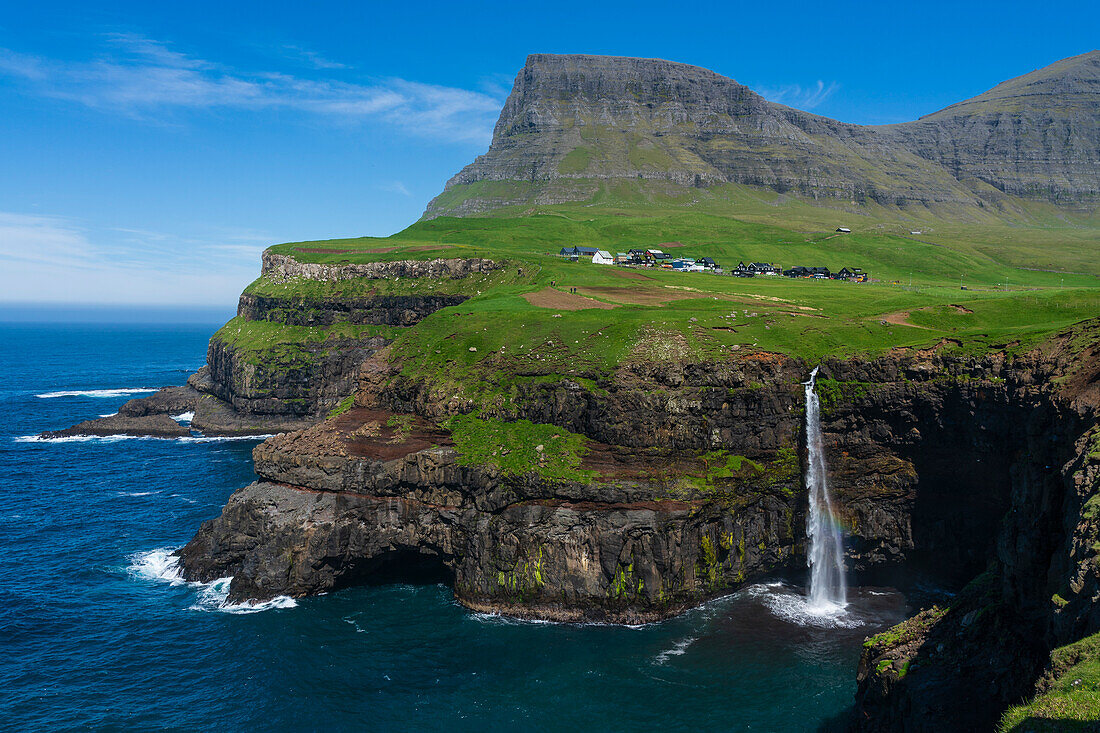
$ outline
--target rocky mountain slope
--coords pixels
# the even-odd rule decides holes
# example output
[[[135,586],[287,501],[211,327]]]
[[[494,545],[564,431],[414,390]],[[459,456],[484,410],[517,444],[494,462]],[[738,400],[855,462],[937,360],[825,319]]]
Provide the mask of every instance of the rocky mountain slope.
[[[773,103],[733,80],[698,67],[661,60],[579,55],[531,55],[518,75],[495,128],[491,148],[449,181],[444,192],[429,204],[424,217],[477,215],[503,207],[591,200],[610,186],[644,187],[647,196],[677,197],[693,190],[729,183],[754,185],[813,199],[906,206],[912,204],[975,207],[1009,194],[1073,205],[1094,205],[1100,198],[1100,51],[1093,51],[1004,83],[986,93],[911,123],[881,127],[851,125]]]

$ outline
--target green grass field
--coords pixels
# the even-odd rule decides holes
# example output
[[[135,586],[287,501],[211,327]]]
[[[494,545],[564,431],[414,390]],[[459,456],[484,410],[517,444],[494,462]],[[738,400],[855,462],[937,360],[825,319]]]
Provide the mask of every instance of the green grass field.
[[[803,231],[696,211],[632,212],[567,205],[525,217],[443,218],[418,223],[393,236],[278,245],[274,249],[304,261],[334,263],[469,256],[489,257],[508,265],[500,271],[467,279],[427,283],[414,280],[270,283],[260,278],[248,292],[305,297],[432,292],[462,293],[472,296],[464,305],[440,311],[400,335],[394,349],[410,374],[442,371],[458,379],[494,371],[531,375],[607,373],[624,360],[645,352],[649,358],[720,358],[738,346],[780,352],[814,361],[828,355],[871,354],[892,348],[931,345],[948,339],[947,347],[974,351],[1028,348],[1064,326],[1100,315],[1100,278],[1085,271],[1099,267],[1100,257],[1089,246],[1097,230],[1067,225],[1064,230],[1020,227],[1009,247],[996,244],[1006,233],[986,225],[944,225],[941,243],[872,228],[841,236],[832,231]],[[677,255],[714,257],[725,267],[759,259],[787,267],[798,264],[868,269],[875,281],[863,284],[768,277],[742,279],[716,275],[571,263],[555,255],[561,247],[582,244],[617,252],[659,246]],[[584,297],[616,307],[573,310],[538,306],[521,297],[552,286],[564,294],[576,287]],[[1022,259],[1065,269],[1054,273],[1016,265]],[[1052,244],[1064,235],[1065,247]]]

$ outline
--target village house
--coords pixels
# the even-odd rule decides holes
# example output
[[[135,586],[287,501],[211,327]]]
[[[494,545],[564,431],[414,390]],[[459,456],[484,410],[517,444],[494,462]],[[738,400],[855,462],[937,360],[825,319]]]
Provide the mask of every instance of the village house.
[[[705,269],[714,270],[719,269],[718,263],[714,259],[710,257],[704,257],[696,260],[696,264],[700,265]]]
[[[752,262],[747,268],[756,275],[777,276],[781,274],[781,269],[779,266],[767,263],[759,262]]]
[[[620,252],[615,254],[615,264],[619,265],[628,264],[633,261],[631,256],[627,253]]]
[[[731,275],[737,277],[750,278],[755,276],[755,272],[751,270],[750,266],[741,261],[731,272]]]
[[[828,268],[822,266],[814,267],[796,266],[782,272],[783,276],[794,278],[813,278],[822,279],[830,277],[830,272]]]
[[[609,252],[602,250],[597,250],[592,257],[592,263],[597,264],[612,265],[615,261]]]
[[[645,250],[635,249],[630,249],[627,254],[629,255],[630,261],[635,264],[644,264],[646,259],[645,254]]]
[[[851,233],[851,229],[847,227],[838,227],[836,230],[837,233]]]
[[[860,268],[853,268],[845,267],[832,275],[833,279],[843,280],[847,281],[864,282],[869,279],[869,275]]]
[[[573,247],[562,247],[559,253],[559,256],[569,258],[575,260],[582,256],[591,257],[597,253],[597,248],[582,246],[575,246]]]
[[[672,255],[657,249],[647,249],[644,254],[646,264],[652,266],[670,263],[673,258]]]

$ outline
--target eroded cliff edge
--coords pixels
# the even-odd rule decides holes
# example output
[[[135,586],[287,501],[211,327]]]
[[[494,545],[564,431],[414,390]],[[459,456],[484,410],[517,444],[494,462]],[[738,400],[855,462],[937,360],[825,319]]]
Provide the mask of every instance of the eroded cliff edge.
[[[231,598],[243,600],[323,592],[363,581],[380,569],[428,564],[453,575],[456,598],[468,607],[539,618],[635,622],[665,617],[770,572],[803,564],[805,494],[800,481],[803,362],[774,354],[750,353],[720,362],[626,365],[590,388],[569,380],[542,384],[501,409],[500,429],[477,461],[462,453],[471,438],[462,432],[461,407],[431,398],[432,384],[404,380],[382,352],[366,363],[354,409],[309,430],[271,439],[254,451],[260,481],[234,494],[221,517],[206,523],[180,554],[186,575],[198,581],[233,575]],[[954,355],[936,349],[903,350],[875,359],[826,360],[821,385],[832,483],[850,532],[848,559],[853,569],[900,563],[934,563],[962,582],[982,571],[994,551],[1000,519],[1028,492],[1052,482],[1042,467],[1064,463],[1095,413],[1064,405],[1055,379],[1068,368],[1065,354],[1036,351],[1016,357]],[[531,424],[556,426],[561,431],[533,447],[509,436]],[[529,471],[507,471],[496,458],[513,450],[531,450]],[[585,447],[578,463],[563,462],[556,443],[576,439]],[[1059,528],[1040,524],[1036,530],[1055,538]]]
[[[64,430],[46,432],[45,437],[122,434],[170,438],[187,436],[193,431],[209,436],[260,435],[303,429],[318,422],[354,392],[360,365],[406,329],[438,310],[463,303],[502,266],[486,258],[458,257],[364,263],[302,263],[291,256],[268,250],[263,253],[261,276],[240,295],[236,316],[210,338],[205,365],[189,377],[185,386],[162,388],[158,393],[126,402],[117,415],[85,421]],[[181,424],[171,417],[189,413],[189,424]]]

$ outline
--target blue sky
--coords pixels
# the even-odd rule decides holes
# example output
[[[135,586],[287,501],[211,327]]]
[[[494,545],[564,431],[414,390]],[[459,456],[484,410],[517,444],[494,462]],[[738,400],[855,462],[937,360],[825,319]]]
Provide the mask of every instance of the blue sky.
[[[1023,73],[1100,46],[1100,4],[1083,2],[1046,6],[1018,3],[912,3],[605,3],[314,3],[224,2],[4,3],[0,33],[0,302],[230,304],[256,273],[262,247],[281,241],[395,233],[414,221],[450,176],[486,148],[500,106],[528,52],[591,53],[658,57],[705,66],[750,86],[768,98],[849,122],[877,124],[912,120]]]

